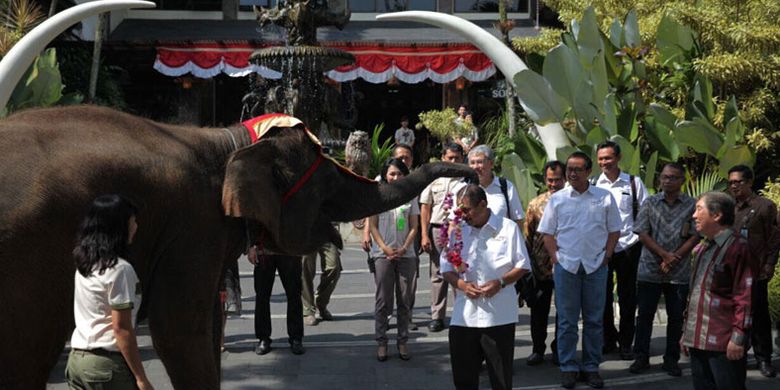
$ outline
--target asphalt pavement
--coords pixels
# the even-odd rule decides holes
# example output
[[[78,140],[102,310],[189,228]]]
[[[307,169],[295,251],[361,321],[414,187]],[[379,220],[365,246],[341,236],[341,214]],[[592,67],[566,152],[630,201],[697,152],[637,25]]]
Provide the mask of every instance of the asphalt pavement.
[[[420,274],[413,319],[420,329],[410,332],[409,347],[412,359],[408,361],[399,360],[394,344],[396,317],[391,320],[389,358],[385,363],[375,360],[376,344],[373,333],[374,281],[367,267],[365,254],[351,237],[342,253],[343,272],[328,308],[334,315],[334,321],[324,321],[315,326],[306,326],[304,341],[306,353],[300,356],[293,355],[287,344],[285,295],[277,276],[271,302],[274,351],[260,357],[253,352],[256,342],[253,325],[255,297],[252,280],[252,265],[244,258],[239,260],[243,310],[240,316],[230,316],[227,321],[225,343],[227,350],[222,356],[222,389],[427,389],[453,389],[446,330],[434,334],[427,329],[430,315],[429,257],[425,254],[420,257]],[[665,340],[665,317],[661,306],[656,320],[651,347],[651,369],[640,375],[628,373],[629,361],[621,361],[616,354],[606,355],[600,369],[607,388],[622,389],[692,389],[688,359],[681,361],[684,375],[678,379],[668,376],[660,368]],[[560,372],[550,361],[549,349],[542,365],[531,367],[526,365],[526,358],[531,352],[531,343],[528,307],[520,310],[516,334],[514,361],[514,389],[546,389],[559,388]],[[142,323],[139,327],[139,342],[146,371],[156,389],[168,389],[172,387],[162,364],[154,352],[146,325]],[[749,369],[747,389],[780,389],[780,378],[766,379],[754,369]],[[48,389],[68,389],[63,374],[68,351],[67,347],[50,376]],[[481,388],[490,388],[487,372],[481,374]],[[553,326],[550,322],[548,341],[552,339]],[[775,367],[780,366],[780,360],[775,358]],[[577,388],[589,388],[583,382]],[[554,309],[549,318],[554,319]]]

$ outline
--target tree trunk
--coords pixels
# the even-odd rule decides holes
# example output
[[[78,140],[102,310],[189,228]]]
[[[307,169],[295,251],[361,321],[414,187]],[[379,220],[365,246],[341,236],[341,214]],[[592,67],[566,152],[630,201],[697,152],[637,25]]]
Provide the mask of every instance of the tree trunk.
[[[94,46],[90,75],[90,77],[87,102],[94,102],[97,86],[100,63],[100,57],[105,27],[107,19],[107,14],[103,13],[98,16],[95,32]]]
[[[58,1],[59,0],[51,0],[50,6],[48,14],[48,17],[51,18],[56,12]]]
[[[514,94],[511,80],[505,80],[505,101],[508,124],[508,134],[510,138],[514,137],[516,130],[516,112]],[[499,0],[499,29],[501,33],[502,40],[511,50],[512,46],[509,37],[509,31],[511,31],[512,26],[509,22],[507,15],[507,4],[509,0]]]

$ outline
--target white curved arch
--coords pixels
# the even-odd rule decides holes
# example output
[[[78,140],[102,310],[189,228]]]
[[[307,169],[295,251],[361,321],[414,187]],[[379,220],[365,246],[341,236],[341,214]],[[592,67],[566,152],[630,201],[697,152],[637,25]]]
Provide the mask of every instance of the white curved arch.
[[[99,0],[80,4],[65,10],[53,16],[37,26],[16,43],[0,62],[0,107],[5,107],[15,87],[32,62],[53,39],[72,25],[86,18],[102,13],[115,10],[135,8],[155,8],[155,3],[149,1],[131,0]]]
[[[515,88],[522,88],[523,86],[514,85],[514,76],[519,72],[528,68],[524,62],[509,48],[497,38],[482,28],[462,18],[448,14],[428,11],[406,11],[400,12],[377,15],[377,20],[414,21],[434,25],[459,34],[477,47],[487,55],[504,75],[506,79],[513,83]],[[552,123],[544,126],[536,124],[541,139],[549,159],[556,159],[556,150],[560,147],[571,145],[560,123]]]

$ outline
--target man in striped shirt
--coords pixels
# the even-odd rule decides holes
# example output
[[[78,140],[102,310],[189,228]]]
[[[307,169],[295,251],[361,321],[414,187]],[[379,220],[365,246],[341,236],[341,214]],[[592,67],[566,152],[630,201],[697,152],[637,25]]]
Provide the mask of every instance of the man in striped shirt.
[[[734,224],[735,200],[723,192],[707,192],[698,198],[693,216],[696,223],[696,229],[705,239],[695,248],[687,310],[681,343],[686,354],[690,354],[694,389],[721,389],[738,390],[745,388],[746,364],[745,354],[749,331],[752,326],[751,307],[751,291],[756,268],[746,239],[730,228]]]

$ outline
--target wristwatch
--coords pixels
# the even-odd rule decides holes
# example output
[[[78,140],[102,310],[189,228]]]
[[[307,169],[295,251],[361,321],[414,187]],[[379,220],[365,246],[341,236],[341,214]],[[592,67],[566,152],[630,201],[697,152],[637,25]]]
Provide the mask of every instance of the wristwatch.
[[[503,289],[506,285],[506,284],[503,278],[501,276],[499,279],[500,283],[500,287]]]

